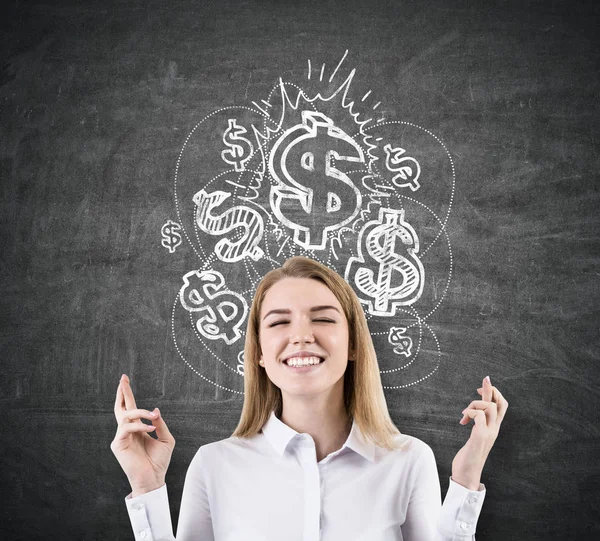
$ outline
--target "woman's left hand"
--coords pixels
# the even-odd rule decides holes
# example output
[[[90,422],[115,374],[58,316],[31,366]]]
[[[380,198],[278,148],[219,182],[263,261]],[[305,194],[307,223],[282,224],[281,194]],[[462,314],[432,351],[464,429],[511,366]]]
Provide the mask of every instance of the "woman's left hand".
[[[478,490],[484,465],[488,455],[498,435],[500,426],[509,404],[497,388],[492,385],[488,376],[483,381],[483,387],[477,390],[482,396],[482,400],[473,400],[464,411],[460,424],[468,424],[470,419],[474,419],[474,423],[469,440],[458,452],[452,462],[452,480],[471,490]]]

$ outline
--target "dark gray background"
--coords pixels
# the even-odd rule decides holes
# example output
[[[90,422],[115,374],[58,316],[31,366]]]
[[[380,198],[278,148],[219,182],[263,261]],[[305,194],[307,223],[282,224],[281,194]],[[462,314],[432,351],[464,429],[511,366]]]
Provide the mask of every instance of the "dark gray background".
[[[428,127],[445,141],[457,166],[457,191],[449,227],[455,259],[451,289],[433,324],[444,350],[444,361],[434,376],[408,389],[385,393],[398,429],[429,442],[436,454],[444,494],[453,456],[467,439],[469,429],[459,425],[460,413],[488,373],[511,405],[482,477],[488,492],[478,527],[477,540],[594,539],[599,534],[598,315],[598,11],[593,2],[509,1],[314,2],[74,1],[64,2],[3,2],[0,14],[1,337],[0,352],[2,532],[6,539],[118,540],[133,539],[123,499],[130,487],[109,447],[116,428],[112,408],[120,374],[129,373],[140,408],[159,406],[178,442],[167,477],[174,524],[177,519],[185,471],[199,445],[230,436],[237,423],[243,399],[204,383],[176,357],[169,330],[171,302],[191,261],[157,249],[159,228],[173,212],[172,186],[174,166],[186,135],[203,116],[216,109],[265,96],[280,75],[303,78],[307,60],[332,63],[347,50],[361,82],[374,84],[389,116]]]

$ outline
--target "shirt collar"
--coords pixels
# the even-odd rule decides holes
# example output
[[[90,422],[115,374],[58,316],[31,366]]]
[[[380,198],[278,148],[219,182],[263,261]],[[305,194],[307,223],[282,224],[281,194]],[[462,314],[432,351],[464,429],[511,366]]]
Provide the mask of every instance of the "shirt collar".
[[[288,445],[293,438],[299,435],[299,433],[284,423],[275,415],[275,411],[272,411],[269,418],[262,428],[262,432],[279,455],[283,455]],[[342,449],[347,447],[374,463],[375,455],[375,445],[370,441],[365,439],[354,419],[353,419],[351,431]]]

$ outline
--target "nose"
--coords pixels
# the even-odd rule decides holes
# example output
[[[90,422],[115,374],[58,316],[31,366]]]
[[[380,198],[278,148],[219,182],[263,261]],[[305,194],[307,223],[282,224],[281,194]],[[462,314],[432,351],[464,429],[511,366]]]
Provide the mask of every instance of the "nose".
[[[290,338],[289,336],[290,343],[295,344],[311,343],[315,341],[314,337],[311,324],[310,319],[300,318],[294,322],[290,326]]]

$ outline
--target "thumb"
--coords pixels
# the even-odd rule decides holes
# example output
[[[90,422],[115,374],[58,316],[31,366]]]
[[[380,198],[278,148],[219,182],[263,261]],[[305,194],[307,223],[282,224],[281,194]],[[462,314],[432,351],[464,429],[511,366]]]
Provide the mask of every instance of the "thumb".
[[[165,422],[159,409],[157,407],[152,411],[159,416],[152,420],[152,424],[156,427],[155,432],[159,441],[164,442],[172,442],[173,438]]]

